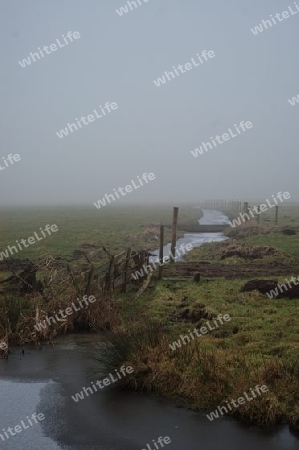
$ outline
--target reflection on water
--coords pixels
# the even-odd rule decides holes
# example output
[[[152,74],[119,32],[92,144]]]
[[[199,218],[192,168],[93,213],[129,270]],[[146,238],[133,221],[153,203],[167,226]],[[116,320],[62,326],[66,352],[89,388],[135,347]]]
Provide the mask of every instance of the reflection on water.
[[[146,448],[146,444],[161,436],[169,436],[172,442],[170,450],[227,450],[293,450],[298,449],[298,442],[289,432],[287,427],[268,432],[250,427],[224,416],[211,423],[202,412],[196,412],[183,408],[178,408],[176,404],[168,400],[133,392],[125,392],[108,388],[86,398],[79,403],[75,403],[70,397],[90,384],[92,371],[94,364],[90,357],[97,343],[101,341],[101,335],[84,335],[70,335],[59,339],[56,347],[44,347],[43,351],[32,349],[26,351],[24,359],[20,359],[19,350],[10,356],[8,361],[0,360],[0,397],[1,401],[0,418],[0,429],[15,426],[23,419],[35,412],[42,412],[46,418],[43,422],[0,444],[0,449],[17,450],[139,450]]]
[[[57,446],[53,440],[44,436],[42,431],[45,421],[49,421],[49,417],[45,417],[44,421],[34,424],[32,427],[28,425],[27,415],[30,419],[33,413],[44,413],[38,406],[40,402],[42,389],[48,384],[46,383],[33,382],[35,383],[6,381],[1,380],[0,385],[0,397],[1,401],[0,416],[0,431],[5,441],[0,437],[0,448],[10,450],[22,449],[23,450],[31,450],[35,448],[50,450],[58,450],[62,447]],[[22,425],[22,420],[25,425],[21,432],[16,433],[13,431],[15,426]],[[3,429],[6,430],[10,427],[12,428],[12,433],[7,432],[9,437],[5,436]],[[15,433],[15,436],[10,435]]]

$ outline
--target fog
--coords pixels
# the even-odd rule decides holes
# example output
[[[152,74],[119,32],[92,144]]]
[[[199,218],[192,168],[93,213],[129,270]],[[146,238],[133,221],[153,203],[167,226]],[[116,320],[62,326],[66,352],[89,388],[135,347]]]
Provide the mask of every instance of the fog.
[[[195,0],[136,0],[136,6],[121,15],[115,11],[128,3],[123,0],[70,0],[45,2],[40,0],[22,1],[11,0],[0,5],[1,85],[0,131],[1,135],[0,168],[1,205],[39,205],[84,203],[94,209],[94,202],[147,173],[153,173],[156,178],[114,201],[120,204],[139,202],[195,202],[207,198],[230,198],[235,199],[268,198],[280,191],[290,191],[292,201],[299,199],[297,192],[299,103],[292,106],[288,101],[299,94],[298,47],[299,13],[293,1],[279,0],[235,0],[206,2]],[[106,102],[117,104],[117,108],[86,124],[60,138],[56,133],[96,110],[99,115]],[[235,136],[195,157],[190,152],[230,129]],[[295,13],[255,34],[250,30],[277,13],[287,12],[290,5]],[[54,42],[58,48],[23,67],[18,62]],[[153,81],[175,69],[179,73],[158,87]],[[252,123],[252,127],[237,134],[236,127],[243,121]],[[20,154],[20,160],[12,163],[6,159],[9,154]],[[197,58],[205,52],[214,51],[214,57]],[[193,67],[180,72],[176,68],[188,63]],[[69,31],[81,36],[70,40],[66,36]]]

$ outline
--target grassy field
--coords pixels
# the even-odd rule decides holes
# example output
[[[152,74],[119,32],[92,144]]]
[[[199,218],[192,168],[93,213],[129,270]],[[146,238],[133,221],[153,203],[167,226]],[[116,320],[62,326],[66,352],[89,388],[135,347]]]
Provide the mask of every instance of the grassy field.
[[[163,205],[159,206],[141,205],[122,207],[112,205],[100,211],[95,209],[78,207],[32,208],[21,209],[2,208],[0,214],[0,251],[4,252],[7,247],[16,244],[16,240],[27,239],[36,232],[41,236],[39,230],[49,224],[57,224],[58,231],[16,253],[10,258],[0,255],[0,338],[19,344],[52,341],[57,334],[78,330],[103,330],[114,326],[120,321],[112,299],[108,299],[110,290],[106,293],[107,281],[106,275],[109,267],[108,252],[113,255],[124,251],[131,247],[133,251],[153,250],[159,247],[159,230],[161,221],[165,224],[165,243],[170,242],[172,215],[172,206]],[[36,333],[34,327],[38,321],[58,310],[67,308],[71,302],[84,295],[92,284],[92,293],[98,299],[97,303],[78,315],[72,315],[66,321]],[[201,212],[190,205],[182,206],[180,208],[180,226],[194,226]],[[118,274],[118,281],[123,282],[123,277]],[[184,231],[178,231],[178,237],[182,235]],[[27,258],[34,263],[32,266]]]
[[[299,226],[299,204],[297,203],[287,202],[289,203],[283,203],[279,205],[278,216],[278,226]],[[260,212],[260,224],[266,223],[267,224],[275,224],[275,208],[270,208],[264,212]],[[232,210],[227,210],[228,215],[231,217],[235,217],[240,213]],[[251,210],[254,206],[258,206],[259,203],[255,202],[250,202],[249,207]],[[255,213],[255,217],[250,219],[250,222],[257,222],[256,215]]]
[[[299,207],[288,205],[281,208],[278,227],[274,225],[272,211],[264,215],[259,228],[254,220],[233,229],[229,226],[225,232],[230,237],[229,246],[225,243],[206,244],[193,250],[187,257],[187,261],[209,260],[211,265],[229,265],[236,268],[242,278],[228,279],[219,277],[203,278],[199,284],[189,281],[158,281],[153,279],[146,291],[136,299],[136,291],[117,295],[112,304],[102,303],[81,320],[88,324],[98,316],[98,324],[104,327],[108,316],[112,330],[107,336],[106,347],[100,349],[99,359],[108,373],[123,364],[135,367],[132,376],[126,378],[131,388],[154,392],[182,400],[194,408],[209,412],[226,401],[237,398],[258,384],[267,386],[270,391],[253,402],[248,402],[230,413],[246,421],[265,426],[287,421],[294,431],[299,429],[299,299],[271,298],[257,291],[242,292],[242,288],[249,279],[242,275],[242,267],[250,267],[255,278],[259,278],[261,266],[267,268],[270,279],[273,269],[283,264],[291,276],[299,273]],[[26,238],[47,224],[57,224],[60,232],[18,253],[15,257],[38,259],[45,253],[70,259],[75,249],[79,249],[85,244],[105,245],[112,253],[121,251],[131,246],[135,249],[153,249],[158,247],[159,222],[171,225],[172,207],[132,206],[128,208],[111,208],[101,211],[79,208],[43,208],[28,210],[1,210],[1,227],[0,250],[12,245],[16,239]],[[20,337],[24,328],[31,330],[35,322],[36,304],[48,312],[66,305],[77,295],[70,279],[66,285],[67,273],[54,270],[49,275],[55,274],[55,280],[41,297],[29,298],[0,298],[0,316],[4,327],[6,315]],[[230,321],[173,351],[170,344],[210,321],[216,320],[219,314],[230,314]],[[179,216],[180,227],[194,226],[200,212],[190,206],[181,206]],[[284,228],[293,228],[294,235],[284,235]],[[166,234],[166,243],[170,238],[170,228]],[[230,218],[237,216],[233,211],[229,211]],[[286,277],[276,276],[281,283]]]
[[[158,247],[159,225],[162,221],[165,225],[170,225],[172,221],[172,206],[163,206],[141,205],[122,207],[111,205],[105,209],[99,210],[95,208],[71,207],[33,208],[19,209],[1,208],[0,213],[0,252],[8,247],[14,245],[16,240],[25,239],[33,235],[35,231],[40,233],[39,229],[49,224],[56,224],[59,231],[12,256],[15,258],[30,258],[35,259],[45,254],[54,256],[71,257],[74,250],[85,244],[105,245],[111,253],[117,253],[124,250],[130,246],[134,249],[154,249]],[[179,221],[180,226],[195,223],[199,216],[199,211],[190,206],[180,206]],[[165,230],[165,240],[169,242],[171,232],[170,228]],[[183,235],[183,231],[179,231],[178,236]]]

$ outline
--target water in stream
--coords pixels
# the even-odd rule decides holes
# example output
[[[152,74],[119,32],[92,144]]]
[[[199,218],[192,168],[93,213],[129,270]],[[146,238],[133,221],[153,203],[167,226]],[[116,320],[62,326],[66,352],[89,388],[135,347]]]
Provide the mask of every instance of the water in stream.
[[[194,248],[210,242],[219,242],[229,239],[220,232],[214,233],[210,233],[206,232],[204,233],[185,233],[183,237],[177,240],[176,248],[179,249],[180,245],[184,244],[185,246],[190,243],[191,243]],[[225,215],[218,211],[212,210],[203,210],[203,217],[200,219],[198,221],[200,225],[221,225],[228,224],[229,220]],[[163,256],[169,256],[171,246],[170,242],[164,246],[163,251]],[[155,262],[158,258],[159,253],[159,249],[155,249],[157,250],[151,252],[152,255],[156,255],[150,258],[150,262]],[[175,258],[177,261],[183,259],[182,255]]]
[[[70,397],[89,385],[94,378],[90,375],[93,364],[89,358],[93,348],[100,339],[99,336],[70,335],[59,339],[55,347],[46,347],[41,351],[33,349],[27,350],[22,360],[20,350],[16,349],[8,361],[0,360],[0,396],[1,400],[0,419],[0,430],[15,426],[35,412],[44,414],[46,420],[0,443],[0,448],[6,450],[135,450],[150,449],[145,445],[160,436],[169,436],[172,442],[164,448],[171,450],[253,450],[294,450],[299,448],[298,440],[284,427],[267,432],[243,424],[224,416],[210,423],[204,413],[196,412],[183,408],[168,400],[137,393],[123,392],[109,387],[95,393],[76,403]]]

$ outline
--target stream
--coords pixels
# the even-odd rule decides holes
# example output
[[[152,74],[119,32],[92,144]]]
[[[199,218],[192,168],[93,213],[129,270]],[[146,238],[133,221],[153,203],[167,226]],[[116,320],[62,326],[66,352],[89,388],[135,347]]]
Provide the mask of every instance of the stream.
[[[177,240],[176,248],[179,248],[183,243],[186,247],[187,244],[192,244],[193,248],[201,246],[205,243],[214,242],[218,242],[223,241],[229,239],[221,232],[215,232],[217,233],[209,232],[205,232],[203,233],[185,233],[183,237]],[[204,214],[202,218],[198,220],[200,225],[224,225],[229,223],[229,219],[219,211],[211,210],[202,210]],[[154,262],[158,260],[159,253],[159,249],[155,249],[157,250],[151,252],[152,256],[150,258],[150,262]],[[169,256],[171,246],[170,242],[163,247],[163,256]],[[178,261],[183,260],[183,255],[179,255],[181,256],[176,256],[175,260]]]

